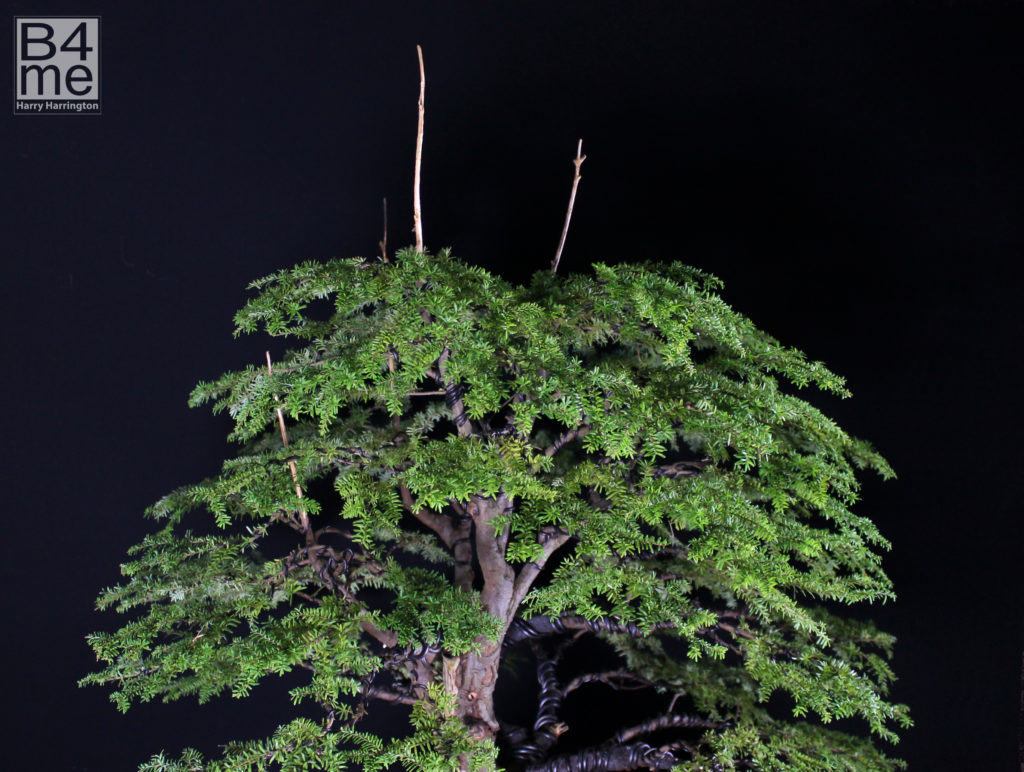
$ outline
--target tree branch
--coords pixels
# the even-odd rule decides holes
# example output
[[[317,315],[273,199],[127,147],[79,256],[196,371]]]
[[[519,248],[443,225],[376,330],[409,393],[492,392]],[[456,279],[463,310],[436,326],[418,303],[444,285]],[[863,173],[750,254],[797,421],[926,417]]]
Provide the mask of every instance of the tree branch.
[[[727,631],[735,637],[742,637],[751,640],[757,638],[753,633],[738,626],[719,621],[714,627]]]
[[[619,744],[626,743],[641,735],[650,734],[664,729],[675,728],[693,728],[718,729],[727,726],[727,722],[717,722],[685,714],[666,714],[622,730],[610,741]]]
[[[552,555],[572,537],[570,533],[547,526],[541,529],[538,541],[543,547],[543,554],[538,560],[525,565],[520,569],[513,586],[513,608],[517,608],[522,602],[536,578],[540,573]]]
[[[378,699],[410,706],[417,704],[417,699],[411,696],[388,691],[379,687],[371,687],[366,690],[365,695],[366,699]]]
[[[580,167],[586,156],[582,154],[582,138],[578,143],[577,156],[574,160],[575,172],[567,212],[559,242],[554,259],[552,263],[552,273],[557,272],[558,267],[566,238],[579,182],[581,178]]]
[[[569,755],[557,757],[546,762],[528,767],[526,772],[589,772],[594,769],[604,772],[618,772],[627,770],[642,769],[669,770],[682,761],[670,752],[655,748],[642,742],[621,746],[588,750]]]
[[[356,556],[349,548],[339,554],[331,547],[315,543],[304,548],[293,550],[286,559],[284,566],[285,573],[296,567],[308,565],[323,586],[333,593],[340,595],[350,605],[356,606],[358,611],[367,612],[365,604],[354,596],[347,586],[345,581],[338,581],[339,574],[347,578],[350,564]],[[398,644],[397,634],[393,631],[379,628],[369,618],[361,617],[358,622],[361,629],[379,642],[386,648],[392,648]]]
[[[711,459],[703,459],[699,461],[694,460],[680,461],[655,467],[653,471],[653,477],[659,477],[666,476],[671,478],[688,477],[694,477],[699,476],[700,472],[711,463]]]
[[[540,644],[531,641],[531,646],[537,661],[538,701],[537,715],[534,723],[532,740],[520,741],[514,753],[517,757],[524,760],[533,761],[544,758],[557,742],[559,736],[568,728],[558,720],[558,712],[561,707],[563,694],[556,676],[556,658],[548,655]]]
[[[446,345],[437,361],[438,365],[437,379],[445,391],[446,402],[452,415],[452,419],[456,426],[457,431],[460,437],[467,437],[473,434],[472,425],[466,414],[465,407],[461,397],[461,391],[458,385],[448,381],[446,375],[446,365],[451,356],[451,351]]]
[[[299,530],[304,535],[307,545],[312,545],[315,541],[310,526],[308,515],[304,508],[300,506],[299,511]],[[283,412],[278,395],[274,394],[274,399],[278,406],[276,410],[283,446],[286,450],[289,446],[289,442]],[[296,462],[290,458],[288,463],[296,494],[299,499],[303,499],[303,492],[298,480]],[[272,377],[273,371],[270,352],[266,351],[266,358],[268,373]]]
[[[607,632],[631,635],[633,637],[645,637],[645,633],[633,622],[623,622],[613,617],[606,617],[590,620],[580,616],[568,614],[556,618],[546,617],[536,617],[526,620],[519,617],[514,619],[505,638],[506,643],[514,643],[524,640],[577,631],[592,632]],[[668,622],[659,622],[654,625],[652,631],[672,629],[676,626]]]
[[[358,623],[361,629],[380,643],[386,648],[394,648],[398,642],[397,634],[393,631],[379,628],[371,621],[362,617]]]
[[[552,456],[568,443],[589,433],[592,429],[592,425],[582,425],[564,433],[558,438],[544,451],[544,455],[548,457]]]
[[[472,591],[475,574],[473,567],[472,524],[472,518],[460,502],[456,499],[450,498],[449,503],[455,513],[456,522],[452,527],[452,541],[449,546],[452,552],[454,560],[454,571],[453,582],[455,586],[467,591]]]
[[[584,685],[588,683],[601,683],[615,690],[631,691],[646,688],[653,686],[652,682],[625,669],[582,674],[576,677],[564,687],[563,694],[567,695]],[[637,682],[637,686],[629,686],[615,683],[613,679],[630,680]]]
[[[387,255],[387,200],[385,196],[382,201],[383,221],[383,229],[382,238],[379,242],[378,245],[381,251],[382,262],[387,263],[389,262]]]
[[[495,498],[474,497],[471,501],[469,509],[475,528],[476,552],[483,576],[484,585],[481,597],[485,610],[503,620],[508,620],[515,611],[512,601],[515,573],[506,560],[499,543],[500,538],[493,525],[493,520],[499,515],[510,510],[513,504],[502,492]]]
[[[425,72],[421,46],[417,45],[417,51],[420,73],[420,87],[418,105],[418,122],[414,177],[414,228],[416,240],[415,249],[416,253],[423,253],[424,249],[422,226],[420,193],[422,153],[424,126]]]
[[[455,530],[455,537],[452,549],[454,560],[454,569],[453,582],[455,586],[468,592],[472,590],[475,577],[475,572],[473,567],[472,521],[466,520],[459,523]]]
[[[399,483],[398,487],[404,509],[415,518],[438,535],[448,548],[452,548],[452,528],[450,522],[446,517],[421,509],[415,508],[411,493],[405,483]]]

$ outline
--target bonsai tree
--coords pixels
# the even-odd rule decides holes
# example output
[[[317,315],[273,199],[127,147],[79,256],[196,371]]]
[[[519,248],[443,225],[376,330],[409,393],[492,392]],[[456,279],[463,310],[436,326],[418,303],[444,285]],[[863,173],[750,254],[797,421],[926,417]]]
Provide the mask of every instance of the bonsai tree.
[[[879,737],[895,742],[892,723],[909,727],[906,709],[885,701],[892,638],[866,622],[844,619],[810,601],[849,603],[893,597],[877,551],[889,546],[869,520],[849,510],[857,495],[856,468],[892,475],[883,459],[793,392],[808,385],[845,395],[842,379],[764,334],[715,295],[716,279],[680,264],[594,265],[591,273],[565,276],[539,271],[529,286],[516,286],[442,252],[435,256],[409,249],[392,261],[356,259],[304,264],[253,283],[258,292],[235,317],[237,332],[263,331],[298,341],[285,358],[198,385],[190,401],[230,412],[239,449],[214,479],[175,490],[148,510],[164,526],[133,549],[124,584],[104,591],[98,606],[143,612],[118,631],[88,636],[105,668],[83,682],[117,686],[113,698],[123,711],[136,700],[245,696],[264,676],[304,668],[309,681],[291,694],[322,708],[320,721],[296,716],[267,740],[228,745],[222,760],[206,764],[191,750],[176,763],[159,756],[142,769],[494,769],[499,751],[502,767],[541,770],[709,769],[884,770],[898,767],[866,740],[822,727],[832,719],[857,716]],[[650,713],[594,748],[559,752],[575,733],[559,718],[564,704],[582,698],[594,704],[624,688],[648,689]],[[538,705],[532,726],[510,726],[494,708],[498,679],[526,676],[501,670],[507,655],[521,649],[533,657]],[[410,706],[411,734],[392,740],[359,730],[359,720],[379,700]],[[600,638],[622,661],[618,668],[563,677],[578,640]],[[180,530],[181,519],[194,508],[207,509],[216,527],[203,534]],[[789,694],[795,721],[785,720],[763,703],[778,689]],[[330,318],[310,312],[330,300]]]
[[[306,675],[272,737],[228,744],[217,761],[186,748],[177,760],[158,754],[140,770],[528,770],[534,772],[652,769],[705,770],[891,770],[902,766],[862,737],[825,727],[832,719],[857,718],[877,737],[896,742],[893,726],[910,726],[906,708],[886,701],[892,638],[869,623],[837,616],[839,605],[894,597],[879,556],[889,545],[869,520],[852,512],[860,469],[892,476],[886,461],[794,393],[809,386],[846,396],[842,379],[762,332],[718,298],[716,278],[681,264],[596,264],[586,273],[558,276],[558,261],[521,287],[423,245],[418,191],[423,128],[422,58],[415,197],[416,246],[388,260],[385,241],[379,258],[306,263],[252,283],[257,292],[235,317],[236,333],[260,331],[295,342],[288,354],[196,386],[190,401],[230,413],[237,450],[217,477],[173,491],[147,511],[162,527],[131,550],[123,584],[103,591],[97,605],[134,614],[120,630],[87,637],[104,667],[81,682],[112,685],[121,711],[137,701],[248,694],[265,677],[295,671]],[[620,715],[620,727],[594,744],[586,726],[564,720],[581,702],[614,717],[623,689],[646,693],[643,715]],[[533,720],[518,726],[496,706],[495,688],[503,678],[535,682]],[[407,711],[408,728],[383,738],[359,722],[382,701]],[[576,653],[594,639],[618,663],[610,667]],[[197,530],[184,527],[193,510],[209,513],[209,523]],[[578,150],[569,215],[584,158]]]

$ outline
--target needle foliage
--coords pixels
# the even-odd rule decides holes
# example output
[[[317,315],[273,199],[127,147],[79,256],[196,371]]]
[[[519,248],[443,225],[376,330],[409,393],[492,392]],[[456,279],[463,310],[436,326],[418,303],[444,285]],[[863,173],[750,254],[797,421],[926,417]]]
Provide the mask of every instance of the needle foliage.
[[[862,469],[891,477],[889,465],[867,443],[850,436],[799,394],[812,387],[846,397],[843,379],[768,336],[721,300],[716,278],[678,263],[603,265],[564,277],[540,271],[528,286],[517,286],[450,256],[405,250],[392,261],[356,259],[306,263],[252,283],[254,295],[235,317],[236,331],[289,338],[294,347],[270,367],[255,365],[197,385],[190,402],[230,414],[236,448],[217,477],[170,492],[147,511],[159,528],[131,551],[121,584],[103,591],[98,606],[132,614],[121,628],[87,637],[103,666],[81,683],[109,685],[121,711],[140,701],[247,695],[270,675],[304,673],[272,737],[229,743],[215,760],[188,749],[175,758],[157,755],[140,770],[452,770],[729,769],[881,772],[902,766],[878,748],[910,724],[906,707],[887,701],[893,638],[871,624],[839,615],[842,605],[894,598],[880,556],[890,546],[869,519],[854,512]],[[614,706],[615,689],[648,689],[650,711],[596,742],[584,724],[563,722],[575,699]],[[499,677],[537,679],[537,718],[524,727],[507,720],[493,698]],[[363,730],[359,721],[382,700],[407,711],[409,726],[388,738]],[[575,641],[597,637],[621,665],[592,671],[573,655]],[[517,675],[511,651],[528,648],[536,665]],[[869,732],[857,734],[828,727],[835,719],[855,719]],[[208,527],[190,530],[182,522],[195,510],[208,513]]]

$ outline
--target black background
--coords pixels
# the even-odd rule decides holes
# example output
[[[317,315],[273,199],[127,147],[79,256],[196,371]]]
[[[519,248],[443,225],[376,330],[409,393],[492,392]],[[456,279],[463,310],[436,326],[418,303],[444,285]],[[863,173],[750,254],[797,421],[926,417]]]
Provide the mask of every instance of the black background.
[[[102,14],[103,115],[2,117],[3,243],[3,617],[4,769],[129,771],[154,752],[266,735],[290,713],[282,685],[270,685],[251,701],[141,706],[121,717],[100,688],[76,689],[75,681],[96,666],[83,635],[118,623],[92,611],[97,591],[116,582],[125,551],[151,528],[140,512],[165,492],[216,472],[226,451],[227,420],[184,405],[194,383],[262,359],[264,340],[232,339],[231,319],[250,280],[305,259],[374,254],[381,233],[380,198],[388,196],[391,246],[411,243],[411,189],[418,81],[415,44],[424,46],[428,82],[423,194],[426,243],[520,281],[549,264],[561,229],[578,136],[588,156],[561,270],[580,270],[595,260],[680,259],[724,278],[724,299],[769,332],[847,376],[854,399],[813,398],[847,430],[874,442],[900,475],[893,483],[867,481],[859,511],[874,518],[895,546],[885,562],[900,599],[865,611],[898,636],[894,699],[910,704],[917,724],[894,751],[916,770],[1013,769],[1016,761],[1022,627],[1017,270],[1024,244],[1021,110],[1024,16],[1019,2],[800,1],[421,3],[284,2],[8,3],[11,14]]]

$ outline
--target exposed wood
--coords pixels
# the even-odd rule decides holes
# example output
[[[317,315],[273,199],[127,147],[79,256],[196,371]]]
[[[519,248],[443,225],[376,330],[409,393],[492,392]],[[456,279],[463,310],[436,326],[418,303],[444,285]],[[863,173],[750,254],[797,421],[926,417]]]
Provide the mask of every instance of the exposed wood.
[[[381,252],[382,260],[385,264],[389,262],[387,255],[387,200],[385,196],[382,201],[383,219],[382,239],[378,243]]]
[[[568,207],[564,223],[559,242],[554,259],[552,263],[552,273],[557,272],[558,267],[566,239],[573,210],[577,190],[581,176],[580,169],[582,162],[587,158],[582,153],[582,139],[579,139],[578,144],[577,155],[574,160],[575,170]]]
[[[424,250],[420,193],[423,138],[424,134],[425,94],[425,72],[421,45],[417,45],[417,53],[419,62],[420,78],[420,87],[418,105],[418,124],[415,161],[413,201],[414,211],[415,251],[421,254]]]
[[[304,507],[300,507],[298,512],[299,528],[305,539],[308,546],[316,542],[311,529],[309,519]],[[278,420],[283,447],[288,449],[289,443],[283,410],[278,394],[274,394],[274,399],[277,404],[276,412]],[[288,464],[291,476],[294,484],[297,497],[301,500],[303,496],[303,491],[297,477],[297,467],[294,459],[289,459]],[[268,374],[273,375],[273,370],[270,352],[266,350],[266,358]]]

